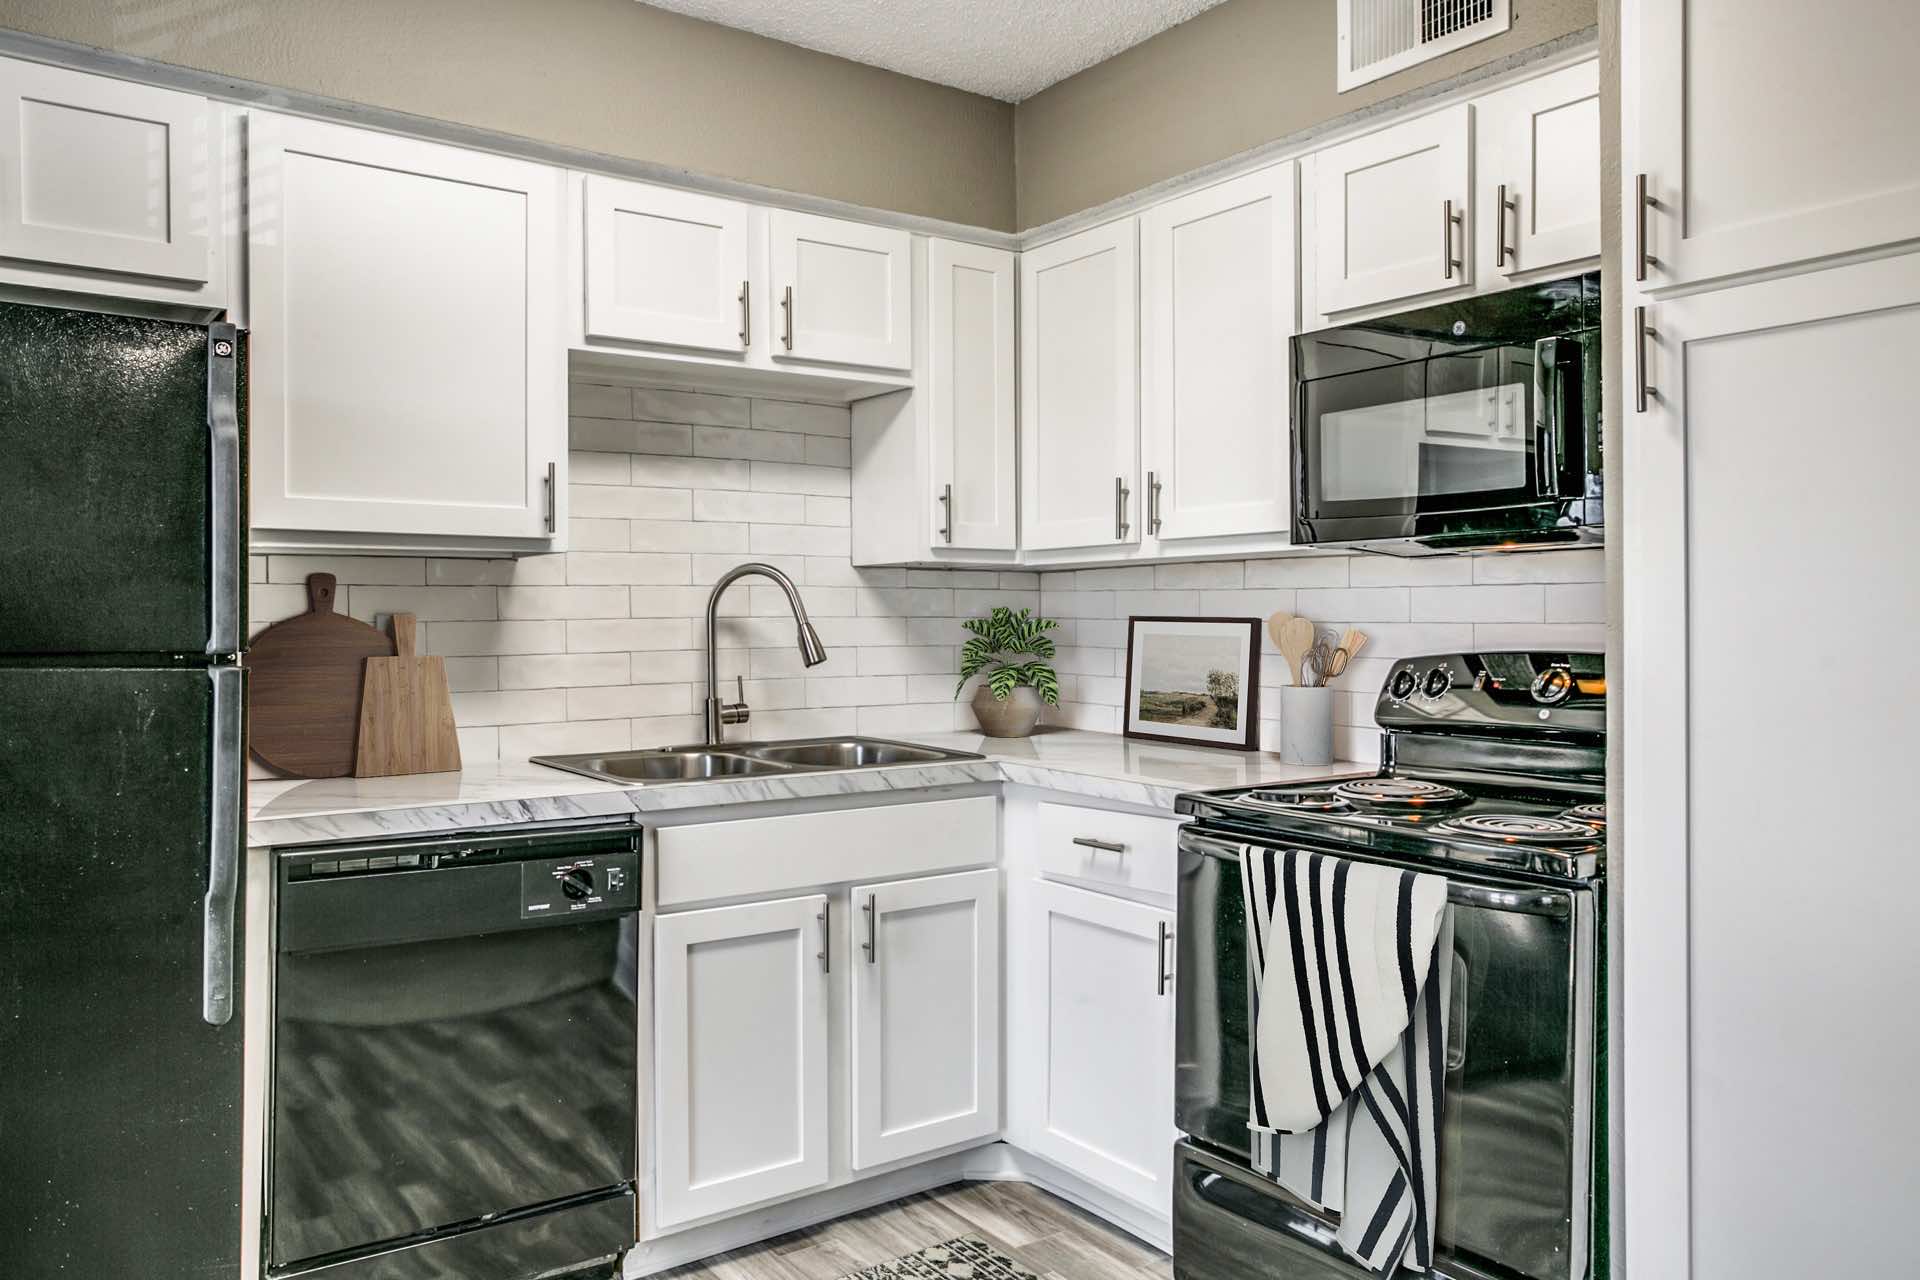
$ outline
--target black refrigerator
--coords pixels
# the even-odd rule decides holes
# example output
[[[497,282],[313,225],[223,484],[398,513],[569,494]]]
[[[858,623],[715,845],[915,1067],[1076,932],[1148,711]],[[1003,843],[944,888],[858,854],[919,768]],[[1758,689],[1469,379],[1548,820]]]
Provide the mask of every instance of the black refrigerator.
[[[245,543],[242,342],[232,326],[175,323],[37,306],[0,304],[0,1278],[40,1280],[50,1277],[233,1277],[239,1272],[242,1143],[241,884],[243,843]]]

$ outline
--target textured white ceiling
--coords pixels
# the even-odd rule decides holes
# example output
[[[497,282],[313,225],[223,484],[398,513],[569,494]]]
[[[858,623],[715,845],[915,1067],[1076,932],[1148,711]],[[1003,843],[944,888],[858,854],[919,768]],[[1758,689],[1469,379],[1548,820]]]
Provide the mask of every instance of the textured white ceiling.
[[[1223,0],[644,0],[656,7],[1014,103],[1048,86],[1219,4]]]

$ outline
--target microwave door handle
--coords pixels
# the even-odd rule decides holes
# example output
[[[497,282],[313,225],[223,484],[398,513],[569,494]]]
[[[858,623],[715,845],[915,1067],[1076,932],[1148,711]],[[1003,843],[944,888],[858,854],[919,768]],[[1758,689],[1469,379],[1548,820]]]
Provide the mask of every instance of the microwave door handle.
[[[1561,455],[1564,449],[1565,429],[1564,380],[1560,369],[1571,346],[1558,337],[1539,339],[1534,345],[1534,385],[1533,390],[1535,479],[1537,492],[1542,496],[1560,497]]]

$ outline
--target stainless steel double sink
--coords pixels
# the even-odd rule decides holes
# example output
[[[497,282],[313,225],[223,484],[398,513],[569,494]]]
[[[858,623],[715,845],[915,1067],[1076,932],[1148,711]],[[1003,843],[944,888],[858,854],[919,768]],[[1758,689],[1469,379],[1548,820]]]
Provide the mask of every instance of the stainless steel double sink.
[[[738,744],[696,745],[611,753],[534,757],[532,762],[586,776],[623,784],[670,783],[788,775],[802,773],[984,759],[979,755],[873,738],[849,736]]]

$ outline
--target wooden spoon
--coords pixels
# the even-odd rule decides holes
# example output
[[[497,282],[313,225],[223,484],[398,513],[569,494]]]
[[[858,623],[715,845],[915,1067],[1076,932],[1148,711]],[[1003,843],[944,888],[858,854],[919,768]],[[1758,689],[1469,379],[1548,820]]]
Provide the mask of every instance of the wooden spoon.
[[[1314,646],[1317,638],[1316,628],[1310,620],[1298,617],[1290,617],[1282,627],[1276,643],[1289,665],[1295,685],[1305,686],[1304,660],[1306,655]]]

